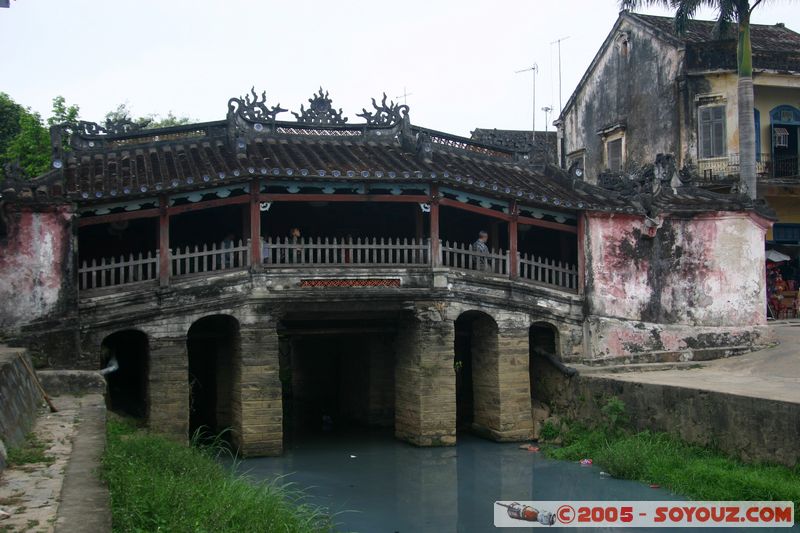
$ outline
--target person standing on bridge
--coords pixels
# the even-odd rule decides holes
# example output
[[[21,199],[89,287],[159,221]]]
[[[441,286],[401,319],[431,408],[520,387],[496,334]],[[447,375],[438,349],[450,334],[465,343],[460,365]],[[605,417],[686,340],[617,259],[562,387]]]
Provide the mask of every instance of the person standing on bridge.
[[[489,256],[489,249],[487,244],[488,240],[488,233],[483,230],[479,232],[478,238],[473,245],[473,249],[477,254],[474,259],[474,269],[481,271],[487,271],[490,269]]]
[[[286,242],[287,246],[285,258],[287,263],[302,263],[303,261],[302,241],[301,232],[298,227],[293,227],[290,229],[289,236]]]

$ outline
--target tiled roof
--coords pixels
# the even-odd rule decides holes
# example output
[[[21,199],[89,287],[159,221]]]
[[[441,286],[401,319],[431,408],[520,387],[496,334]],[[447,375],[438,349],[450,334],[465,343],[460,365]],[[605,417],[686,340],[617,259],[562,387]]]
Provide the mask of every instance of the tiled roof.
[[[132,199],[245,183],[254,178],[278,182],[350,182],[360,185],[396,183],[434,183],[483,196],[560,209],[643,213],[642,207],[618,192],[587,184],[550,165],[533,165],[529,154],[512,147],[498,146],[411,125],[407,106],[373,102],[375,113],[364,111],[365,124],[350,124],[332,106],[322,89],[296,122],[276,121],[275,116],[282,111],[279,107],[267,108],[262,98],[230,99],[227,120],[152,130],[131,131],[131,124],[108,124],[104,127],[88,122],[53,130],[53,170],[33,180],[8,180],[0,186],[3,201],[69,201],[81,206],[116,203]],[[708,209],[727,209],[723,201],[708,202]],[[731,202],[730,209],[741,208]]]
[[[531,152],[533,147],[533,136],[531,130],[512,130],[488,128],[477,128],[471,132],[471,139],[479,142],[504,148],[512,149],[519,152]],[[534,156],[536,160],[544,161],[546,154],[546,160],[551,163],[555,163],[557,159],[557,133],[553,131],[536,131],[536,150]]]
[[[782,25],[751,24],[751,42],[753,51],[780,52],[797,52],[800,48],[800,34]],[[657,16],[634,13],[629,14],[656,28],[661,31],[687,43],[698,44],[718,41],[713,34],[715,22],[704,20],[692,20],[688,21],[685,32],[679,36],[675,31],[674,17]],[[730,28],[731,32],[727,40],[736,40],[736,23],[731,23]]]

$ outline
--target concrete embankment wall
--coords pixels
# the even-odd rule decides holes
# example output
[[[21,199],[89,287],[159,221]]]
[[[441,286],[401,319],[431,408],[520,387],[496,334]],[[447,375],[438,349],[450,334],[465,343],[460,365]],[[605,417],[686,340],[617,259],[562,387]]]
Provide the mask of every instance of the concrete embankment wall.
[[[558,372],[546,361],[535,362],[534,396],[551,407],[553,412],[562,418],[589,424],[597,423],[603,420],[601,409],[610,398],[616,397],[623,401],[632,426],[637,430],[650,430],[671,433],[690,443],[715,447],[723,452],[746,462],[776,463],[794,467],[800,459],[800,404],[673,386],[623,381],[603,376],[581,375],[569,378]]]
[[[5,467],[6,451],[9,447],[17,445],[31,428],[41,401],[41,396],[37,389],[32,376],[26,369],[22,359],[24,357],[32,369],[32,363],[24,349],[10,348],[0,345],[0,471]]]

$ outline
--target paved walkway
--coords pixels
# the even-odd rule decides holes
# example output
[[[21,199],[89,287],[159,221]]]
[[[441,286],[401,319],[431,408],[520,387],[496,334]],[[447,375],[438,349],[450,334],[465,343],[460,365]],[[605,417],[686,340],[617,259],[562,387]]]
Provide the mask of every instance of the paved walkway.
[[[83,401],[78,415],[79,421],[72,454],[67,466],[55,528],[55,533],[99,533],[111,531],[111,518],[109,492],[105,483],[100,480],[100,467],[106,440],[106,409],[103,395],[91,394],[86,397],[89,401]]]
[[[111,531],[111,524],[108,491],[98,476],[101,455],[105,445],[105,404],[102,394],[87,394],[82,396],[63,395],[54,397],[53,401],[59,411],[54,414],[43,408],[32,429],[39,441],[47,445],[45,455],[53,459],[51,464],[37,463],[10,467],[0,472],[0,508],[12,515],[0,522],[0,531],[42,533],[102,533]]]
[[[800,403],[800,320],[775,322],[771,324],[779,344],[774,347],[739,356],[716,360],[705,363],[699,368],[675,369],[645,372],[624,372],[618,373],[590,372],[594,376],[601,376],[621,381],[667,385],[713,391],[766,399]]]

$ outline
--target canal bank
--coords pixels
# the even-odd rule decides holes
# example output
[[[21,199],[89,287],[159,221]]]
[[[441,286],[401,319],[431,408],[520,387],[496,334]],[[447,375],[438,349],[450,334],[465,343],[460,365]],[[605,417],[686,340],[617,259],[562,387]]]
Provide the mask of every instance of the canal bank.
[[[632,429],[668,432],[689,443],[714,447],[745,462],[779,463],[794,468],[800,455],[800,321],[784,321],[770,326],[779,344],[768,349],[726,359],[697,363],[676,364],[671,369],[648,371],[631,371],[631,367],[607,368],[582,367],[578,376],[567,376],[541,357],[532,359],[533,393],[535,398],[546,404],[561,418],[592,426],[602,418],[602,408],[610,398],[619,398],[624,404]]]

